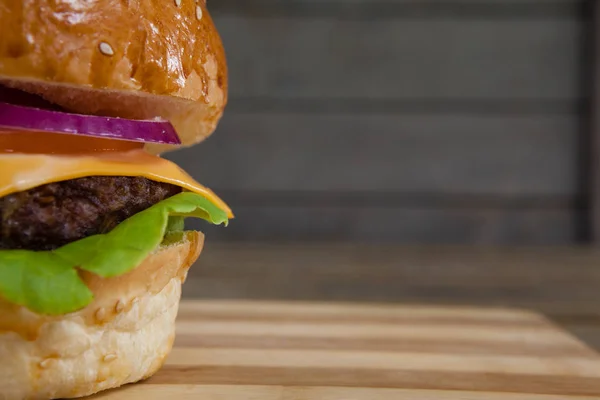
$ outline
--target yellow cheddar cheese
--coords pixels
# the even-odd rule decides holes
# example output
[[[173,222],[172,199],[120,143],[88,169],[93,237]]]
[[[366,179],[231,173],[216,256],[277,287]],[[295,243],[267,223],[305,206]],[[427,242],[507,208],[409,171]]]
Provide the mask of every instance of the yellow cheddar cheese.
[[[137,176],[160,182],[169,183],[203,196],[220,208],[227,212],[229,218],[233,217],[231,209],[213,192],[196,181],[173,162],[164,159],[147,153],[143,150],[132,150],[125,152],[109,152],[88,154],[64,155],[56,155],[9,153],[0,154],[0,197],[13,193],[26,190],[49,183],[90,176]]]

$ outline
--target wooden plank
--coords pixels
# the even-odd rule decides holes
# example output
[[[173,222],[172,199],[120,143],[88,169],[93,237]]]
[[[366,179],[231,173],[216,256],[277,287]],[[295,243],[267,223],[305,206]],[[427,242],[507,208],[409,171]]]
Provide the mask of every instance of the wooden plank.
[[[211,226],[197,221],[190,221],[188,227],[205,231],[208,240],[269,241],[278,242],[301,241],[313,242],[318,241],[392,242],[399,244],[477,244],[481,245],[500,244],[571,244],[579,238],[577,214],[571,209],[528,210],[510,209],[457,209],[408,207],[404,208],[369,206],[362,207],[328,206],[290,206],[268,205],[248,207],[233,201],[232,206],[236,213],[236,218],[227,228]]]
[[[361,349],[365,351],[386,351],[423,353],[440,352],[460,352],[464,354],[493,354],[539,356],[557,355],[555,356],[582,355],[589,353],[589,349],[575,349],[569,345],[561,345],[542,343],[534,341],[526,348],[515,349],[513,343],[491,343],[487,340],[455,339],[444,341],[428,338],[418,338],[384,339],[366,342],[359,338],[309,338],[294,336],[287,336],[269,335],[269,342],[258,336],[250,337],[239,335],[224,334],[199,336],[194,333],[190,334],[183,333],[176,336],[175,345],[181,347],[199,346],[206,348],[274,349],[327,350],[346,350]],[[576,331],[573,333],[579,336],[581,332]],[[584,340],[592,336],[586,335]]]
[[[308,0],[257,0],[250,3],[241,3],[230,0],[224,0],[210,6],[212,14],[218,16],[222,14],[241,14],[254,17],[259,16],[289,16],[296,19],[301,18],[330,17],[348,19],[387,19],[434,18],[442,16],[449,16],[461,18],[492,18],[497,19],[552,18],[568,16],[580,16],[581,10],[581,0],[545,0],[541,1],[527,0],[516,1],[504,0],[487,0],[483,1],[469,0],[348,0],[326,0],[322,1]]]
[[[573,196],[578,188],[578,120],[575,114],[507,116],[487,115],[412,114],[404,115],[344,115],[245,113],[227,113],[214,136],[199,146],[166,155],[203,183],[219,191],[301,191],[352,192],[371,191],[388,193],[459,194],[534,196]]]
[[[254,301],[250,302],[229,300],[225,301],[213,300],[209,302],[202,302],[200,308],[197,301],[188,300],[180,305],[178,317],[179,322],[196,319],[207,320],[240,320],[253,321],[257,320],[286,322],[293,321],[311,322],[336,321],[350,322],[359,319],[371,322],[396,324],[400,323],[423,323],[431,320],[442,324],[449,322],[464,324],[478,323],[489,324],[513,324],[523,326],[538,326],[547,324],[547,320],[537,313],[526,310],[518,310],[507,308],[465,306],[461,307],[453,306],[428,306],[375,304],[350,304],[333,302],[325,303],[304,302],[280,303]]]
[[[329,17],[312,17],[306,21],[290,17],[251,17],[222,14],[215,19],[227,50],[231,79],[230,89],[232,97],[309,98],[313,99],[350,98],[395,99],[399,98],[488,99],[557,99],[574,101],[580,99],[579,80],[583,33],[583,26],[576,16],[506,20],[502,19],[457,19],[452,16],[432,19],[378,20],[348,20]]]
[[[577,5],[581,3],[581,0],[256,0],[254,3],[260,6],[267,5],[277,6],[294,5],[305,5],[305,7],[312,6],[316,4],[333,4],[342,7],[345,5],[355,5],[366,6],[370,4],[375,4],[380,6],[389,4],[400,5],[413,5],[430,6],[451,5],[457,7],[473,7],[480,4],[490,7],[496,5],[502,6],[507,8],[518,7],[524,5],[537,5],[538,8],[546,8],[555,5]],[[238,4],[235,0],[221,0],[220,2],[212,4],[211,8],[218,12]]]
[[[536,356],[589,354],[589,348],[563,332],[556,332],[549,336],[540,335],[539,330],[547,325],[547,319],[531,312],[517,311],[506,308],[430,306],[349,305],[331,302],[324,304],[296,302],[285,306],[270,302],[212,301],[199,307],[188,301],[181,305],[178,318],[178,333],[175,344],[179,347],[200,346],[204,348],[343,350],[414,352],[425,353],[459,351],[465,354],[512,354]],[[445,340],[439,340],[430,329],[435,326],[444,329]],[[512,326],[508,335],[495,331],[498,325]],[[377,341],[368,341],[364,339],[365,334],[373,335],[376,329],[380,336]],[[367,330],[356,325],[357,320],[368,322],[372,326]],[[522,343],[527,340],[528,345],[513,353],[516,342]],[[318,335],[303,335],[300,331],[307,327]],[[477,340],[469,336],[477,330]],[[397,329],[403,325],[410,329]],[[266,334],[269,338],[268,342],[264,340]],[[194,285],[193,279],[188,285]],[[465,330],[471,333],[465,336]]]
[[[433,398],[493,399],[502,398],[529,399],[576,395],[600,395],[600,357],[593,351],[537,314],[518,310],[489,310],[470,308],[333,304],[304,304],[194,301],[181,303],[186,318],[177,320],[177,333],[187,338],[186,344],[178,342],[160,371],[144,383],[101,394],[100,398],[111,399],[144,397],[149,400],[166,396],[241,399],[297,399],[324,400],[338,398]],[[443,344],[418,351],[395,347],[393,342],[385,339],[404,340],[411,333],[415,337],[423,334],[433,343]],[[295,348],[301,341],[283,342],[279,339],[292,334],[295,339],[329,340],[329,348]],[[356,318],[344,324],[321,319],[336,310]],[[466,342],[479,343],[482,338],[488,341],[478,352],[463,350]],[[218,337],[225,340],[222,346],[206,347],[202,339],[207,337]],[[236,338],[250,338],[245,346],[226,346]],[[363,345],[344,347],[348,336],[360,341]],[[372,309],[383,320],[373,321],[367,313]],[[248,321],[246,311],[261,321],[266,317],[269,322]],[[546,353],[531,351],[542,343],[546,346]],[[375,343],[389,346],[367,351]],[[470,323],[463,323],[465,317],[472,319]],[[457,316],[455,324],[447,324]]]
[[[588,161],[586,173],[588,179],[589,206],[588,225],[591,241],[596,246],[600,245],[600,4],[596,1],[592,1],[589,8],[590,14],[590,34],[591,38],[588,42],[589,46],[588,49],[590,65],[588,78],[591,86],[590,95],[591,99],[589,119],[586,126],[588,133],[587,137],[589,148],[585,161]]]
[[[339,245],[320,243],[300,245],[217,244],[208,237],[206,247],[197,264],[191,269],[184,291],[186,297],[273,299],[339,301],[373,301],[451,304],[469,304],[534,308],[549,313],[560,320],[561,325],[574,325],[577,321],[567,321],[570,315],[579,314],[593,316],[599,313],[600,295],[598,288],[600,284],[599,253],[590,249],[532,248],[490,248],[423,246],[374,245],[356,244]]]
[[[115,391],[102,393],[91,398],[96,399],[115,400],[119,399],[138,400],[173,398],[184,400],[220,400],[224,399],[233,400],[337,400],[344,399],[363,400],[384,399],[429,400],[433,399],[444,400],[580,400],[592,399],[596,397],[539,395],[535,394],[517,394],[505,393],[425,390],[364,388],[322,387],[299,388],[295,387],[248,385],[216,385],[204,384],[180,386],[165,384],[154,384],[150,385],[131,385]]]
[[[579,343],[571,336],[560,331],[543,333],[540,328],[540,324],[533,326],[524,326],[512,325],[510,332],[498,331],[498,324],[491,324],[484,326],[477,324],[458,324],[450,325],[443,323],[438,326],[436,322],[423,323],[399,321],[395,324],[371,323],[367,326],[357,326],[356,322],[338,323],[318,323],[286,321],[283,325],[280,321],[261,322],[247,321],[242,318],[234,321],[188,320],[179,322],[177,328],[181,335],[208,337],[213,336],[218,337],[238,335],[243,332],[244,337],[257,338],[264,337],[316,339],[315,338],[334,340],[345,339],[361,339],[366,342],[366,338],[380,340],[439,340],[441,334],[448,341],[465,342],[475,337],[489,346],[496,344],[525,344],[534,343],[548,346],[553,344],[562,349],[568,346],[570,351],[585,350],[585,346]],[[188,354],[183,350],[176,354],[178,365],[185,365],[184,360],[194,360],[195,356],[192,351]],[[385,363],[375,361],[369,366],[386,368]],[[285,357],[280,353],[273,353],[274,357]],[[533,360],[525,357],[521,361],[525,363]],[[351,350],[366,351],[359,347]],[[237,351],[243,352],[245,350],[236,347]],[[221,347],[212,350],[218,353]],[[439,331],[431,330],[435,325]],[[371,355],[375,356],[378,352],[372,352]],[[218,355],[211,359],[218,360]]]
[[[218,17],[222,14],[234,14],[254,17],[259,16],[289,16],[296,19],[305,18],[326,17],[361,20],[374,19],[398,19],[451,17],[460,18],[526,19],[533,18],[552,18],[570,16],[581,16],[582,6],[582,0],[486,0],[482,1],[472,0],[326,0],[319,1],[313,0],[258,0],[248,3],[242,3],[230,0],[224,0],[210,5],[211,13]]]
[[[530,284],[520,288],[513,285],[492,284],[495,274],[490,272],[487,285],[479,288],[473,285],[446,284],[441,279],[428,285],[422,284],[401,283],[391,278],[369,279],[361,279],[360,273],[353,277],[345,279],[328,278],[322,275],[313,279],[302,279],[302,275],[311,273],[291,270],[280,264],[276,265],[281,270],[278,274],[274,267],[269,270],[274,276],[262,275],[263,279],[255,278],[207,277],[201,276],[201,271],[207,272],[207,268],[202,268],[203,264],[201,260],[184,291],[187,298],[195,297],[227,299],[294,300],[395,302],[438,304],[438,303],[451,304],[514,305],[567,315],[577,309],[594,316],[598,313],[598,294],[594,292],[591,284],[585,284],[585,291],[576,295],[577,291],[584,288],[580,286],[565,288],[556,284],[543,288]],[[570,324],[562,324],[570,330],[578,331],[578,327]],[[321,265],[321,269],[327,270],[327,265]],[[597,293],[597,279],[595,288]]]
[[[585,395],[597,396],[600,392],[600,384],[597,378],[557,375],[539,375],[525,376],[517,374],[475,373],[436,371],[429,372],[405,370],[367,370],[352,368],[329,369],[321,368],[294,368],[217,366],[213,367],[165,366],[150,383],[163,384],[168,381],[181,386],[202,383],[208,384],[247,385],[267,385],[291,387],[334,386],[352,388],[387,388],[410,389],[427,389],[431,390],[512,393],[542,394]]]
[[[591,353],[589,358],[575,358],[567,357],[560,359],[518,356],[501,356],[453,354],[394,353],[355,351],[319,351],[297,350],[231,349],[179,348],[172,351],[167,361],[167,365],[184,367],[189,366],[223,367],[228,366],[272,368],[276,367],[299,368],[334,369],[341,368],[369,370],[386,370],[405,369],[413,371],[429,371],[475,373],[483,371],[493,374],[511,373],[516,375],[553,376],[559,375],[563,371],[568,371],[569,375],[585,378],[600,378],[600,360]],[[438,335],[443,336],[443,330]]]
[[[225,306],[218,303],[198,314],[194,309],[184,306],[181,311],[182,322],[196,317],[211,322],[230,322],[234,320],[267,323],[278,321],[285,323],[292,321],[350,323],[359,319],[377,323],[408,323],[426,328],[429,317],[441,325],[449,326],[451,319],[445,320],[441,314],[420,306],[410,311],[405,310],[395,320],[390,309],[375,309],[371,306],[361,305],[351,311],[331,301],[350,301],[431,304],[459,304],[485,306],[479,314],[471,308],[460,308],[461,318],[456,313],[451,318],[463,325],[473,326],[476,319],[484,327],[494,323],[533,328],[538,322],[526,322],[530,314],[508,316],[502,311],[488,306],[519,307],[541,310],[564,329],[596,349],[600,349],[600,271],[598,267],[600,255],[597,249],[588,247],[510,248],[374,245],[356,244],[278,244],[239,243],[218,244],[210,239],[199,261],[190,271],[184,290],[185,298],[319,300],[328,302],[329,306],[316,312],[313,305],[302,303],[284,312],[263,302],[254,303],[255,307],[238,307],[239,314],[228,314]],[[405,337],[399,341],[387,341],[385,346],[401,349],[408,345],[426,351],[436,346],[446,349],[446,345],[439,342],[435,344],[423,337],[410,339]],[[331,340],[301,340],[296,337],[280,337],[277,346],[293,345],[316,348],[330,348]],[[224,339],[231,347],[236,343],[240,348],[253,341],[220,335],[204,337],[205,346],[221,346]],[[483,336],[479,343],[461,344],[462,351],[478,352],[490,347]],[[337,339],[340,346],[353,348],[356,344],[357,338]],[[542,342],[536,342],[539,346],[528,348],[532,353],[549,351]],[[379,350],[381,345],[372,344],[368,349]],[[184,342],[189,339],[184,334],[179,340]]]
[[[340,8],[351,6],[358,6],[365,8],[372,4],[382,7],[388,6],[409,7],[409,6],[427,8],[433,7],[450,6],[455,8],[488,7],[494,9],[494,7],[501,7],[507,9],[518,9],[521,7],[535,7],[542,10],[559,6],[569,6],[575,8],[583,2],[580,0],[255,0],[251,9],[260,9],[268,7],[282,8],[287,7],[291,8],[298,7],[308,8],[312,6],[317,8],[324,5],[334,5]],[[233,7],[240,4],[234,0],[223,0],[210,6],[214,13],[219,13],[225,11],[246,10],[246,8]]]
[[[400,288],[407,290],[418,286],[435,288],[443,285],[473,292],[507,291],[514,295],[536,295],[544,292],[555,293],[549,298],[557,301],[580,299],[600,284],[600,271],[597,267],[599,254],[582,251],[558,251],[552,248],[535,248],[522,250],[518,248],[496,249],[482,247],[480,251],[468,251],[468,247],[425,246],[369,245],[362,243],[344,245],[327,243],[275,245],[232,243],[213,243],[206,246],[197,268],[192,268],[189,279],[238,279],[249,284],[262,280],[270,284],[279,279],[287,287],[304,282],[317,288],[321,279],[336,281],[341,285],[352,282],[368,285],[379,283],[384,287],[386,281],[397,289],[397,296],[390,300],[401,301],[408,292],[403,292]],[[489,318],[500,319],[495,311],[486,309]],[[375,316],[369,308],[362,308],[361,318],[368,314]],[[333,308],[337,314],[346,315],[344,310]],[[290,313],[299,319],[299,314],[292,309]],[[463,316],[471,316],[466,310],[461,309]],[[333,311],[329,310],[328,318],[332,318]],[[268,309],[260,313],[264,315],[270,313]],[[254,315],[246,310],[245,315]]]

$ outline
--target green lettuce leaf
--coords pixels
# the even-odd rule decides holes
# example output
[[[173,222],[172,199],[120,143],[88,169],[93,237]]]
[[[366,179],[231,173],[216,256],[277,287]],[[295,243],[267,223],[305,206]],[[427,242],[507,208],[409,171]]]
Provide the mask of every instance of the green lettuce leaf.
[[[189,192],[184,192],[162,201],[124,221],[108,233],[88,237],[64,246],[53,251],[0,250],[0,295],[10,302],[20,305],[40,314],[53,315],[60,315],[76,311],[91,303],[93,295],[78,275],[78,270],[85,270],[106,278],[125,274],[136,267],[163,242],[174,243],[182,238],[184,218],[189,217],[201,218],[213,224],[228,224],[227,213],[200,195]]]

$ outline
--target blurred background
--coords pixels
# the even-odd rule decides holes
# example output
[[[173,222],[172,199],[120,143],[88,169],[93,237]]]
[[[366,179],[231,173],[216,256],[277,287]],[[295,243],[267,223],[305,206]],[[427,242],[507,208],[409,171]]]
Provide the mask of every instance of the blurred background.
[[[574,0],[209,0],[209,8],[223,39],[229,63],[230,101],[217,132],[201,145],[169,156],[230,204],[237,216],[228,228],[193,225],[207,233],[207,246],[187,284],[186,295],[207,297],[498,304],[539,308],[591,337],[599,331],[600,256],[592,245],[595,231],[594,139],[592,114],[594,1]]]
[[[228,229],[209,229],[211,240],[328,241],[477,244],[570,244],[586,239],[585,205],[586,131],[585,123],[586,89],[590,82],[586,72],[586,18],[583,0],[255,0],[249,1],[217,0],[208,4],[223,39],[230,69],[230,102],[217,132],[202,145],[173,155],[174,159],[232,205],[238,217]]]

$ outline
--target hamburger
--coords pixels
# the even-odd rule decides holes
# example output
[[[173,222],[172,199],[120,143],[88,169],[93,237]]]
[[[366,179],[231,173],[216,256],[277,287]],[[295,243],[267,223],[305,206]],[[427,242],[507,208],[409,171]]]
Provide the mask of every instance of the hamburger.
[[[233,215],[226,203],[161,154],[201,142],[215,130],[227,102],[227,68],[222,43],[203,0],[0,0],[0,399],[47,399],[80,397],[148,378],[159,370],[172,347],[182,282],[203,248],[203,233],[185,230],[185,218],[200,218],[211,224],[226,225]]]

